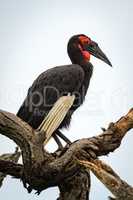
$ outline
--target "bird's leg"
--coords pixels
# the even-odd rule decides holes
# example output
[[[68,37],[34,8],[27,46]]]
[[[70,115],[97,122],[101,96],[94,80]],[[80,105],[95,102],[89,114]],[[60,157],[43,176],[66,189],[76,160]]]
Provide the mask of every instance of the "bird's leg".
[[[56,133],[56,134],[68,144],[69,144],[70,146],[71,142],[61,131],[57,130]]]
[[[58,150],[62,150],[63,148],[63,146],[58,137],[54,132],[53,137],[58,146]]]

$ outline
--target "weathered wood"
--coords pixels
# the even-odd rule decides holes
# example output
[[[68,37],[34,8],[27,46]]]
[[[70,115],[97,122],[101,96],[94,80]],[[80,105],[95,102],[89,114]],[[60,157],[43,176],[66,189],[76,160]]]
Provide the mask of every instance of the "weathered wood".
[[[23,165],[19,164],[17,164],[14,162],[10,161],[0,160],[0,172],[2,172],[4,174],[12,176],[16,178],[17,178],[21,179],[23,174]]]
[[[84,200],[88,196],[90,185],[90,180],[89,173],[84,170],[79,163],[78,160],[90,161],[91,159],[95,159],[99,156],[105,155],[113,151],[120,146],[122,139],[125,135],[127,131],[133,128],[133,108],[127,114],[115,123],[111,123],[107,130],[101,134],[97,136],[90,138],[83,139],[76,141],[69,146],[64,147],[63,151],[53,153],[49,153],[43,148],[43,144],[40,143],[38,139],[38,132],[34,130],[27,124],[14,115],[3,111],[0,112],[0,133],[8,137],[14,141],[21,148],[22,152],[23,161],[23,165],[19,165],[8,161],[0,161],[0,171],[7,174],[14,176],[18,178],[22,178],[24,185],[30,193],[34,189],[38,191],[38,193],[47,188],[54,186],[58,186],[60,190],[60,200],[72,199]],[[76,188],[78,188],[78,192],[76,193]]]
[[[18,149],[18,147],[17,147],[14,153],[10,153],[1,155],[0,158],[0,162],[3,161],[10,161],[16,163],[17,163],[19,159],[21,154]],[[0,171],[0,188],[2,186],[3,182],[7,175],[7,174],[1,172],[1,169]],[[6,163],[6,166],[4,162],[3,164],[7,167],[8,166]],[[2,166],[2,163],[1,164]],[[7,172],[7,169],[6,170]]]
[[[104,162],[96,159],[97,160],[92,160],[91,162],[85,161],[79,161],[82,166],[86,166],[85,167],[90,169],[95,175],[110,191],[114,196],[116,200],[133,200],[133,187],[131,186],[119,177],[117,173],[108,165]],[[111,197],[110,198],[111,200]]]
[[[59,186],[60,194],[60,198],[59,196],[58,200],[87,200],[89,199],[90,185],[90,174],[88,170],[88,172],[80,169],[80,171],[74,176],[71,177],[66,179],[66,181],[64,180]]]

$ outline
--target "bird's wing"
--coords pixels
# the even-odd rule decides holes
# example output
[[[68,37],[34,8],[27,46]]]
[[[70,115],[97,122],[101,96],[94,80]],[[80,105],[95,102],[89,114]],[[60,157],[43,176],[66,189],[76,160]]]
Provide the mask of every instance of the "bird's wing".
[[[75,92],[78,92],[82,85],[84,78],[84,72],[82,68],[78,65],[65,65],[67,66],[62,66],[53,68],[46,71],[39,75],[39,76],[33,83],[29,90],[26,98],[23,104],[20,108],[17,114],[19,117],[28,122],[29,118],[33,115],[33,109],[37,108],[37,107],[42,111],[49,111],[49,110],[60,96],[66,95],[69,93],[71,94]]]
[[[41,74],[40,75],[34,82],[30,89],[31,90],[33,91],[38,90],[40,91],[41,90],[45,87],[55,87],[60,93],[63,92],[70,92],[70,93],[78,90],[81,86],[84,79],[84,72],[82,68],[78,65],[64,65],[66,66],[61,66],[50,69]]]

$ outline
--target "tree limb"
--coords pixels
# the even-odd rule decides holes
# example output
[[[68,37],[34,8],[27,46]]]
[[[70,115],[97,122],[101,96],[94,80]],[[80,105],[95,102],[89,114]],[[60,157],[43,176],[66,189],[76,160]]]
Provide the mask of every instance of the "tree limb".
[[[0,133],[8,137],[17,143],[20,147],[22,151],[23,162],[23,166],[13,165],[12,168],[8,167],[4,169],[4,165],[7,164],[0,161],[0,171],[17,177],[21,175],[23,169],[23,174],[22,178],[29,192],[31,192],[33,188],[39,192],[49,187],[56,186],[60,187],[60,200],[66,200],[66,197],[69,191],[71,199],[75,199],[75,195],[76,187],[73,186],[77,183],[77,188],[79,188],[79,194],[84,193],[84,198],[81,194],[76,200],[83,200],[87,199],[88,194],[89,190],[89,175],[81,169],[81,165],[79,165],[78,159],[86,161],[90,161],[91,159],[95,159],[99,156],[105,155],[113,151],[120,146],[122,139],[125,135],[127,131],[133,128],[133,107],[126,116],[121,118],[115,123],[111,123],[106,131],[99,135],[94,137],[83,139],[76,141],[69,146],[64,147],[64,148],[61,152],[50,153],[43,149],[43,143],[42,146],[38,138],[38,132],[34,130],[27,124],[14,115],[3,111],[0,112]],[[77,177],[81,180],[81,177],[84,177],[83,187],[80,188],[81,184],[80,183],[81,181],[77,181]],[[67,192],[67,188],[70,184],[70,179],[72,184],[72,189],[70,188]],[[20,174],[15,174],[15,169],[19,169]],[[66,189],[66,193],[64,193],[65,187]],[[11,163],[8,164],[11,166]]]
[[[6,165],[5,162],[4,163],[4,165],[6,166],[6,170],[5,168],[1,168],[7,172],[7,165],[9,168],[9,162],[10,160],[11,164],[13,161],[13,163],[17,163],[19,159],[21,154],[18,150],[18,147],[17,147],[14,153],[4,154],[0,156],[1,167],[3,165],[2,161],[6,161],[8,161],[8,162],[6,162]],[[0,186],[1,188],[4,179],[8,173],[6,174],[7,173],[2,173],[1,169],[0,172],[1,170],[0,175]],[[10,170],[9,171],[10,173]],[[16,173],[15,174],[16,176]],[[20,179],[20,176],[19,177]]]
[[[10,161],[0,160],[0,172],[4,173],[2,174],[10,175],[16,178],[20,178],[21,180],[23,173],[23,165],[14,163],[15,162]]]
[[[80,164],[85,167],[90,169],[94,174],[112,193],[115,197],[116,200],[133,200],[133,187],[132,187],[118,176],[111,167],[104,162],[100,160],[96,159],[97,160],[91,160],[91,162],[85,161],[79,161]]]

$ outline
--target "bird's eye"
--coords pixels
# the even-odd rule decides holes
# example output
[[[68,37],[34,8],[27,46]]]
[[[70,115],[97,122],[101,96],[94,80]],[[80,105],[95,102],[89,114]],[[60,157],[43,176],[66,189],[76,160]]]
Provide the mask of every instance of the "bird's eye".
[[[96,49],[98,46],[98,44],[94,42],[91,42],[89,45],[90,48],[92,49]]]
[[[91,43],[90,42],[89,47],[93,48],[95,46]]]
[[[92,50],[93,49],[95,48],[93,44],[91,43],[90,42],[89,46]]]

